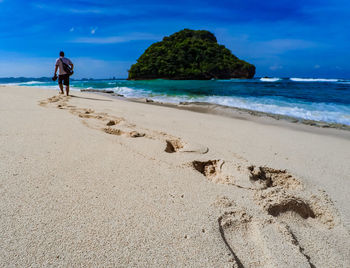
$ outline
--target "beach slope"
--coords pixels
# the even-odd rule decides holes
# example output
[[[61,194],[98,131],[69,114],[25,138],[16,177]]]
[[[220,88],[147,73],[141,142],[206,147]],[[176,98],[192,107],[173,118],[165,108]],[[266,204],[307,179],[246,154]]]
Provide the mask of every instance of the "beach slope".
[[[150,267],[350,267],[350,211],[348,194],[350,189],[350,131],[302,126],[286,122],[259,120],[246,118],[231,118],[109,98],[98,94],[74,92],[72,97],[59,96],[54,91],[29,87],[1,86],[0,91],[0,267],[53,266]]]

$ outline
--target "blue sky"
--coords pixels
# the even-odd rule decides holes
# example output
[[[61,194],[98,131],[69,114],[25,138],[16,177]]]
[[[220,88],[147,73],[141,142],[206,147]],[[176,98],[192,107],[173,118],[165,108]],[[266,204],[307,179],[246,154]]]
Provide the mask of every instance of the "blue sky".
[[[64,50],[66,54],[76,65],[75,78],[91,77],[95,78],[126,77],[128,69],[151,43],[161,40],[163,36],[169,35],[184,28],[209,30],[215,34],[219,42],[231,50],[235,55],[256,65],[258,76],[299,77],[325,77],[350,78],[350,54],[349,50],[350,38],[350,1],[342,0],[284,0],[274,1],[243,0],[220,1],[208,0],[146,1],[82,0],[78,1],[56,0],[47,1],[13,0],[0,0],[0,77],[15,76],[35,77],[52,75],[54,62],[60,50]]]

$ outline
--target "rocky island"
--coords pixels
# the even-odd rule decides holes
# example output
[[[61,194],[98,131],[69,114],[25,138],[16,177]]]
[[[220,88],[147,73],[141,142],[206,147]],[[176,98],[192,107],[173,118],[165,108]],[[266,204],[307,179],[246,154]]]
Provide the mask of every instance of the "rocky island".
[[[255,73],[255,66],[247,62],[240,59],[234,55],[223,45],[218,44],[216,37],[210,31],[185,29],[163,38],[162,42],[157,42],[151,45],[130,68],[128,79],[134,80],[155,79],[194,80],[224,79],[235,78],[253,78]]]

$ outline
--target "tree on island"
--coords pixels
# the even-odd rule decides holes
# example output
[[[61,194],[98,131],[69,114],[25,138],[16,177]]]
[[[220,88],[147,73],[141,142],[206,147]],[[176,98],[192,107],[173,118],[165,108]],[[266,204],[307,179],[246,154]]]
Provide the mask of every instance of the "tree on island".
[[[253,78],[255,73],[255,66],[240,59],[233,55],[230,50],[223,45],[218,44],[215,36],[210,31],[185,29],[164,38],[161,42],[157,42],[151,45],[130,68],[128,79],[142,80],[143,79],[157,79],[157,78],[182,80],[203,80],[212,79],[247,78]]]

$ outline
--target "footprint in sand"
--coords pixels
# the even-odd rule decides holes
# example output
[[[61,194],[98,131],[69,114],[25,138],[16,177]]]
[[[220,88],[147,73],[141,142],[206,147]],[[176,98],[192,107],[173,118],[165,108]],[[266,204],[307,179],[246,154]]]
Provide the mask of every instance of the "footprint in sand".
[[[315,195],[299,191],[289,191],[280,187],[274,189],[270,188],[256,193],[255,198],[257,202],[265,211],[279,222],[287,225],[291,234],[301,247],[304,254],[309,257],[310,262],[316,267],[349,267],[350,263],[350,235],[342,224],[330,199],[323,193]]]
[[[192,162],[193,168],[199,172],[203,175],[209,180],[215,183],[230,184],[230,178],[227,176],[223,175],[222,170],[222,166],[223,166],[225,162],[221,160],[209,160],[207,161],[194,161]]]
[[[55,103],[59,102],[59,105],[62,105],[58,108],[65,106],[70,98],[70,96],[66,96],[58,95],[59,96],[54,96],[49,98],[45,100],[39,101],[39,105],[42,106],[47,106],[47,104],[51,103]]]
[[[219,159],[214,159],[216,160],[198,161],[196,160],[191,162],[190,165],[197,171],[206,177],[209,181],[220,184],[224,184],[238,186],[236,187],[252,190],[253,185],[247,179],[249,175],[246,169],[242,169],[242,166],[231,161],[229,163],[223,160]]]
[[[109,126],[113,126],[118,124],[123,120],[121,119],[116,119],[118,120],[115,119],[113,120],[109,120],[106,125]]]
[[[192,161],[193,167],[210,181],[232,185],[255,191],[254,199],[259,206],[267,214],[261,214],[259,219],[248,216],[246,210],[234,209],[234,204],[227,199],[222,199],[218,204],[225,204],[226,208],[233,209],[219,218],[219,224],[222,229],[221,233],[225,235],[226,243],[237,256],[235,266],[240,267],[239,261],[245,267],[350,267],[350,235],[342,224],[333,204],[327,195],[323,191],[315,194],[306,191],[301,181],[284,170],[278,170],[267,167],[257,167],[240,168],[236,165],[219,160],[209,160],[207,161]],[[277,260],[277,256],[284,256]]]
[[[109,128],[104,128],[103,131],[108,134],[120,136],[121,135],[126,134],[130,137],[133,138],[144,137],[145,135],[145,133],[141,133],[136,131],[132,131],[127,133],[128,132],[123,132],[122,130],[108,127]]]
[[[116,129],[108,127],[109,128],[104,128],[103,131],[108,134],[114,135],[118,135],[119,136],[123,134],[123,133],[120,129]]]
[[[230,206],[230,211],[226,211],[223,215],[218,218],[218,222],[220,234],[227,248],[233,257],[233,267],[312,267],[308,257],[304,254],[302,249],[289,231],[287,226],[276,222],[272,219],[256,219],[249,214],[246,209]]]
[[[190,143],[192,144],[182,142],[180,139],[179,139],[173,138],[175,139],[167,139],[166,142],[166,147],[164,151],[168,153],[174,153],[178,152],[193,153],[205,154],[209,151],[208,147],[198,144]]]
[[[274,188],[276,189],[271,189],[259,192],[256,193],[255,198],[258,202],[268,214],[272,216],[277,217],[283,213],[288,212],[292,212],[297,214],[304,219],[312,218],[316,217],[315,213],[308,202],[301,197],[297,197],[294,195],[290,194],[282,188]]]
[[[237,186],[237,187],[249,190],[257,190],[280,186],[287,189],[303,189],[302,182],[294,177],[285,170],[279,170],[267,167],[261,167],[257,168],[254,166],[247,166],[244,164],[237,161],[232,161],[228,162],[223,160],[209,160],[205,161],[194,161],[191,163],[195,170],[196,170],[202,174],[208,179],[216,183],[222,183]]]
[[[141,133],[136,131],[132,131],[128,133],[129,136],[133,138],[142,137],[143,137],[147,134],[144,133]]]
[[[260,186],[256,188],[262,189],[266,189],[272,187],[280,186],[286,189],[296,189],[300,190],[303,188],[300,180],[295,178],[285,170],[279,170],[271,168],[264,166],[257,167],[253,166],[249,166],[248,169],[250,173],[249,179],[255,184]]]

